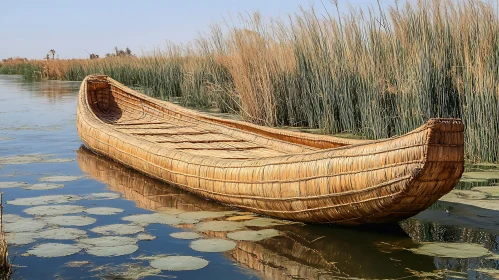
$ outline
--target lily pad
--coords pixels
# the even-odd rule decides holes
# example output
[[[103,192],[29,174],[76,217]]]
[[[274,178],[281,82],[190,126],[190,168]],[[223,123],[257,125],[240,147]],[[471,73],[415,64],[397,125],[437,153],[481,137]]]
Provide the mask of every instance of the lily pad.
[[[2,222],[5,223],[10,223],[20,221],[18,220],[22,219],[24,218],[20,216],[15,214],[3,214],[2,217]]]
[[[38,179],[38,181],[45,182],[67,182],[79,180],[80,179],[85,177],[83,176],[66,176],[62,175],[64,176],[49,176],[43,177]]]
[[[24,189],[31,190],[47,190],[56,189],[64,187],[64,184],[59,184],[43,183],[40,183],[36,184],[25,186]]]
[[[108,257],[119,256],[131,254],[138,250],[139,247],[136,245],[127,244],[129,245],[124,245],[108,247],[90,247],[85,249],[87,253],[95,256]]]
[[[26,187],[30,185],[24,182],[0,182],[0,189],[13,188],[22,187]]]
[[[211,218],[216,218],[223,217],[227,215],[225,212],[202,211],[201,211],[198,211],[194,212],[186,212],[178,214],[178,218],[188,220],[199,220]]]
[[[259,241],[268,238],[274,237],[279,235],[279,231],[278,231],[274,229],[263,229],[265,230],[255,231],[250,231],[252,230],[234,232],[227,234],[227,237],[235,240],[244,241]]]
[[[119,208],[109,207],[94,207],[92,208],[88,208],[88,209],[84,211],[89,214],[96,215],[112,215],[123,212],[124,210]]]
[[[206,231],[234,231],[246,228],[240,223],[228,221],[210,221],[208,222],[203,222],[197,225],[196,228],[197,230],[205,232]]]
[[[116,193],[106,192],[108,193],[93,193],[85,197],[85,199],[92,200],[110,200],[120,198],[121,196],[120,194]]]
[[[88,238],[80,239],[79,242],[85,247],[93,247],[91,246],[100,247],[109,247],[125,245],[132,245],[137,243],[138,239],[137,238],[121,236],[103,236],[105,237],[92,238]]]
[[[269,218],[258,218],[246,221],[245,221],[242,223],[246,226],[255,227],[267,227],[281,225],[289,224],[289,222],[287,221],[280,220]]]
[[[499,186],[486,186],[484,187],[476,187],[471,190],[476,191],[478,191],[486,194],[487,195],[492,196],[494,197],[499,196]]]
[[[51,229],[39,232],[39,237],[45,239],[66,240],[74,240],[86,236],[86,231],[78,229],[72,228],[54,228],[56,229]]]
[[[38,206],[25,209],[24,212],[31,215],[40,216],[55,216],[67,214],[73,214],[83,212],[86,208],[82,206],[74,205],[47,205],[45,206]]]
[[[27,251],[26,255],[34,255],[38,257],[47,257],[45,258],[68,256],[77,253],[82,249],[80,246],[72,244],[52,243],[46,243],[44,244],[40,244],[34,247]]]
[[[236,244],[234,241],[222,239],[201,239],[190,242],[190,247],[194,250],[202,252],[222,252],[231,250],[235,248]]]
[[[96,227],[90,230],[93,232],[105,235],[124,235],[133,234],[144,231],[144,227],[138,225],[130,224],[113,224],[109,225]]]
[[[176,225],[180,224],[182,220],[173,215],[160,213],[154,213],[150,214],[141,214],[124,217],[121,219],[123,220],[135,223],[141,225],[146,226],[150,224],[159,223],[159,224]]]
[[[84,226],[92,224],[96,222],[96,219],[91,217],[83,216],[66,216],[62,215],[64,216],[54,216],[48,217],[45,219],[48,223],[63,226]]]
[[[143,233],[141,233],[136,236],[138,240],[144,241],[148,241],[156,239],[156,236],[154,236],[149,234]]]
[[[8,245],[26,245],[35,242],[38,235],[36,232],[12,232],[6,234],[6,240]]]
[[[16,233],[21,232],[32,232],[37,231],[43,228],[47,225],[45,222],[28,218],[24,218],[12,223],[5,223],[2,229],[6,232],[12,232]]]
[[[81,197],[76,195],[48,195],[46,196],[33,197],[25,198],[19,198],[9,201],[7,201],[7,204],[17,205],[24,206],[45,205],[48,204],[60,204],[75,201],[77,201],[81,199]]]
[[[197,270],[206,267],[210,262],[201,258],[189,256],[169,256],[167,257],[159,258],[151,261],[150,264],[152,267],[163,270],[174,271]]]
[[[181,239],[189,240],[196,239],[201,237],[202,236],[197,233],[193,232],[174,232],[176,233],[171,233],[170,236],[174,238]]]
[[[494,254],[482,246],[477,244],[463,243],[448,243],[428,242],[426,243],[422,243],[422,247],[411,249],[414,253],[426,255],[439,257],[456,258],[475,258],[489,256]]]

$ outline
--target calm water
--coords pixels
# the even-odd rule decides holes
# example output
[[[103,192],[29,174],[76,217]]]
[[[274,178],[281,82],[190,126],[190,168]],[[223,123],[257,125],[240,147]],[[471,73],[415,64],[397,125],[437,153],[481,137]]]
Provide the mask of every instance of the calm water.
[[[16,76],[0,76],[0,184],[3,194],[4,229],[8,232],[9,254],[15,270],[13,279],[149,279],[162,278],[195,279],[402,279],[426,278],[435,279],[492,279],[499,277],[499,213],[493,204],[499,195],[496,189],[471,189],[477,186],[494,185],[499,178],[496,166],[479,167],[470,174],[459,187],[464,190],[454,195],[454,202],[440,202],[416,217],[396,225],[381,229],[347,228],[293,224],[274,225],[279,221],[265,220],[194,196],[143,175],[86,150],[77,136],[75,125],[76,102],[79,82],[48,81],[29,83]],[[200,224],[209,220],[228,220],[243,226],[247,230],[276,229],[279,235],[258,241],[235,241],[232,249],[222,252],[204,252],[190,248],[191,240],[173,238],[169,234],[179,232],[197,232],[201,239],[228,239],[226,231],[200,229]],[[155,269],[150,265],[158,258],[177,255],[198,257],[210,262],[204,268],[190,271],[174,271]],[[135,241],[124,250],[122,244],[103,244],[100,249],[83,245],[81,240],[104,236],[125,236]],[[47,243],[73,244],[77,249],[72,252],[54,254],[65,256],[45,257],[33,250]],[[167,224],[130,221],[126,217],[138,214],[150,214],[158,212],[173,219]],[[43,205],[65,205],[80,206],[76,212],[47,215],[44,211],[28,210]],[[77,236],[65,237],[59,233],[48,237],[47,231],[61,228],[77,229]],[[97,215],[90,210],[97,207],[111,207],[119,209],[111,215]],[[53,185],[40,185],[46,176],[77,176],[73,178],[52,177]],[[53,217],[74,216],[65,222],[53,223]],[[110,224],[117,232],[101,232],[98,228]],[[132,231],[120,230],[115,224],[132,225]],[[153,240],[140,240],[144,233],[149,234]],[[436,246],[437,250],[422,250],[430,245]],[[18,200],[40,196],[42,200]],[[82,224],[77,224],[78,217],[85,217]],[[15,227],[22,222],[26,223],[26,228]],[[187,217],[192,219],[179,221],[178,217]],[[36,187],[53,189],[32,190]]]

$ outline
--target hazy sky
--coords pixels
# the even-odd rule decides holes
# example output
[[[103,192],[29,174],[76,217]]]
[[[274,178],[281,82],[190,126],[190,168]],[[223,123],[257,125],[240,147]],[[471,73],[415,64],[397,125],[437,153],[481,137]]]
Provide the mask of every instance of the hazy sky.
[[[298,11],[300,5],[306,7],[311,5],[322,6],[320,0],[162,0],[143,0],[139,1],[119,0],[91,0],[83,1],[63,0],[59,1],[51,0],[3,0],[1,4],[0,23],[0,59],[16,56],[41,59],[53,48],[59,58],[88,57],[87,52],[102,55],[113,51],[115,46],[122,48],[128,47],[136,53],[164,46],[166,41],[185,43],[197,37],[198,32],[207,31],[210,23],[221,22],[223,17],[228,18],[229,14],[236,15],[240,12],[260,11],[264,17],[285,17]],[[375,0],[339,0],[341,10],[347,12],[347,2],[356,7],[371,5],[377,5]],[[392,4],[394,0],[382,0],[385,5]],[[329,0],[323,1],[332,9]]]

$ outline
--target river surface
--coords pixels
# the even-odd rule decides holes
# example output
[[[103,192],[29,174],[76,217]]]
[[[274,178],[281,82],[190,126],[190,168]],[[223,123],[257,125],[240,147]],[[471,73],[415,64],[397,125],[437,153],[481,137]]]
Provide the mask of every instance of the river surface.
[[[261,217],[200,198],[148,177],[85,149],[78,137],[75,126],[75,116],[79,83],[58,81],[24,82],[20,76],[0,76],[0,190],[3,194],[3,228],[7,236],[9,259],[13,266],[13,279],[153,279],[161,278],[192,279],[493,279],[499,278],[499,186],[499,167],[485,164],[467,167],[467,172],[456,189],[426,211],[397,225],[380,228],[347,228],[299,224]]]

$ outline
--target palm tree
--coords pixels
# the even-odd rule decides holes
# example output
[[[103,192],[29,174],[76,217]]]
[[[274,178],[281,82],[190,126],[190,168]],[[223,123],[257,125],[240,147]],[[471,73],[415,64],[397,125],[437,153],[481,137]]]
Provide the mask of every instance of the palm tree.
[[[56,51],[53,49],[52,49],[48,52],[51,53],[52,57],[52,59],[54,59]]]

